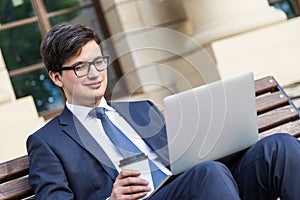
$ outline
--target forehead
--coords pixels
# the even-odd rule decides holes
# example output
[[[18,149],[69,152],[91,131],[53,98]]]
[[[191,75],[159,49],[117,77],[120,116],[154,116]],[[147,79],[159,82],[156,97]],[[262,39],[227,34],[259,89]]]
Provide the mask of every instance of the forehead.
[[[91,61],[95,59],[97,57],[102,56],[101,50],[98,44],[93,40],[87,43],[82,47],[80,52],[79,54],[72,57],[67,61],[66,60],[65,65],[71,65],[77,62],[87,61]]]

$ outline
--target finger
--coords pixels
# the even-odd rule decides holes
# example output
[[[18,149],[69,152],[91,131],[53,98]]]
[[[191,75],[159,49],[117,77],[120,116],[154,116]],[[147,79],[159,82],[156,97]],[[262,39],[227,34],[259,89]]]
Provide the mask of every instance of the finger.
[[[152,190],[151,189],[151,188],[147,186],[139,186],[133,185],[135,186],[130,186],[124,187],[121,189],[123,194],[127,194],[130,195],[135,194],[146,193]]]
[[[113,188],[119,188],[129,186],[148,186],[149,182],[147,180],[137,177],[129,177],[122,179],[118,180],[117,179],[113,185]]]
[[[135,170],[124,170],[126,171],[121,171],[118,176],[117,179],[123,179],[127,177],[136,177],[140,176],[141,173],[139,171]]]
[[[128,177],[126,178],[125,178],[121,180],[123,185],[125,186],[132,185],[139,185],[146,186],[150,183],[148,181],[139,177]]]
[[[136,193],[128,195],[125,196],[125,199],[140,199],[147,195],[148,192],[139,192],[141,193]]]
[[[140,199],[146,196],[148,192],[140,192],[142,193],[128,194],[112,194],[112,199]]]
[[[138,183],[139,181],[134,179],[140,179],[138,178],[127,178],[125,179],[116,181],[114,184],[112,192],[112,196],[116,198],[117,199],[138,199],[144,197],[150,190],[151,192],[151,188],[146,185],[125,185],[128,184]],[[127,179],[132,179],[130,180],[125,180]]]

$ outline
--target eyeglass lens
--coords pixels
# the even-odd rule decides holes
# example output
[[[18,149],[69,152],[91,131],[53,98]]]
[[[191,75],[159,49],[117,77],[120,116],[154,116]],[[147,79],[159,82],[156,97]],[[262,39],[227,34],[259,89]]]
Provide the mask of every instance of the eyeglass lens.
[[[106,69],[107,68],[108,58],[98,58],[98,59],[91,62],[83,62],[76,66],[74,70],[77,76],[80,77],[86,76],[89,72],[92,64],[96,69],[97,71],[101,71]]]

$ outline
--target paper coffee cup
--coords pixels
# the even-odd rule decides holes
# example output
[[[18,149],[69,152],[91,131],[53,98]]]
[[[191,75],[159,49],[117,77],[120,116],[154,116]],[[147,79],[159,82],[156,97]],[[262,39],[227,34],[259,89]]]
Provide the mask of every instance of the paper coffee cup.
[[[139,177],[148,181],[149,183],[148,187],[152,188],[151,189],[151,190],[144,198],[151,194],[151,193],[154,189],[152,178],[151,171],[148,160],[148,155],[147,157],[144,153],[140,153],[142,154],[135,155],[131,157],[127,158],[124,159],[120,161],[120,165],[118,166],[123,170],[121,171],[130,170],[136,170],[140,172],[141,174]]]

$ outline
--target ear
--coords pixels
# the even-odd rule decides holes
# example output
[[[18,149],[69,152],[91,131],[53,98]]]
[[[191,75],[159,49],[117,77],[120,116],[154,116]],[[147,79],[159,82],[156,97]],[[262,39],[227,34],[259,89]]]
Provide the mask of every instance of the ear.
[[[61,88],[62,86],[63,88],[63,82],[61,80],[61,74],[58,72],[49,71],[49,76],[55,85]]]

